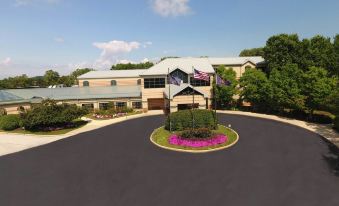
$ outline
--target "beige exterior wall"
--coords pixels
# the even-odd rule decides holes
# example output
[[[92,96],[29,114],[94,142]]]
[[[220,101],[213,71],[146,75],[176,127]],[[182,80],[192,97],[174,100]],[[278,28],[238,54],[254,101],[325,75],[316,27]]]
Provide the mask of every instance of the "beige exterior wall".
[[[113,80],[117,81],[117,86],[129,86],[138,85],[137,83],[140,78],[109,78],[107,79],[80,79],[79,82],[79,86],[82,87],[83,87],[83,82],[88,80],[90,88],[91,87],[110,86],[111,86],[111,80]]]
[[[251,66],[249,67],[254,68],[256,67],[253,63],[249,62],[246,63],[242,65],[224,65],[226,69],[227,68],[232,68],[236,73],[236,78],[238,79],[242,76],[245,71],[247,66]],[[213,69],[214,67],[215,69],[219,67],[221,65],[213,65]]]
[[[25,104],[19,103],[17,104],[5,105],[1,105],[0,108],[2,108],[6,110],[7,114],[18,114],[18,107],[23,106],[25,109],[29,109],[30,108],[30,104],[24,103]]]

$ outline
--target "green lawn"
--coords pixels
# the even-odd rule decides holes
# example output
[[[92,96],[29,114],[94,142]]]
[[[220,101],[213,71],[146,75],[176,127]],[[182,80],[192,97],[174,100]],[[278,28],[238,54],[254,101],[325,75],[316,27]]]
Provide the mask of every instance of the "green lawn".
[[[226,146],[231,144],[237,140],[237,134],[228,128],[222,125],[219,125],[217,130],[213,130],[213,132],[219,134],[223,134],[227,136],[227,141],[223,144],[216,145],[214,146],[197,148],[193,148],[189,147],[189,151],[190,150],[199,150],[214,149],[220,147]],[[174,145],[169,144],[168,139],[171,133],[163,127],[159,127],[161,128],[156,129],[153,134],[151,138],[152,138],[152,140],[161,145],[167,147],[181,149],[187,149],[188,147],[185,147]],[[172,132],[175,133],[177,132]]]

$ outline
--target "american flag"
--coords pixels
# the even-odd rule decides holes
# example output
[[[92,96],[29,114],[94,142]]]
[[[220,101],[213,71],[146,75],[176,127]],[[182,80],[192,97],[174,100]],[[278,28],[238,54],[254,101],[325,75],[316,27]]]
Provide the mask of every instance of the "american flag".
[[[198,70],[194,68],[193,70],[194,72],[194,79],[198,79],[202,80],[209,81],[209,79],[210,79],[208,74],[204,72]]]

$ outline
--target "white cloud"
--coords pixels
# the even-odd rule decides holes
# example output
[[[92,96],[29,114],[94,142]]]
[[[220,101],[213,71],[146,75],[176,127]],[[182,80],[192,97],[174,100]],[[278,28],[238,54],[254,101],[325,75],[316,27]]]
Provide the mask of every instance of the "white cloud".
[[[38,3],[42,3],[53,4],[58,3],[62,0],[15,0],[15,1],[14,5],[19,7],[20,6],[25,6]]]
[[[112,65],[117,62],[119,57],[124,54],[129,53],[134,50],[139,49],[141,44],[140,43],[135,41],[129,42],[114,40],[113,41],[107,42],[97,42],[93,43],[93,47],[94,46],[102,50],[102,51],[99,58],[98,58],[94,64],[95,67],[102,68],[108,68]]]
[[[177,16],[186,15],[192,12],[192,11],[189,5],[188,4],[190,0],[151,0],[151,4],[154,11],[155,12],[160,15],[165,17],[172,16]]]
[[[147,48],[147,47],[152,45],[153,43],[150,41],[145,42],[143,44],[143,48]]]
[[[12,61],[10,57],[8,57],[6,58],[0,62],[0,65],[3,66],[9,66],[12,62]]]
[[[56,37],[55,39],[54,37],[54,41],[58,43],[64,43],[65,39],[64,41],[64,38],[60,37]]]

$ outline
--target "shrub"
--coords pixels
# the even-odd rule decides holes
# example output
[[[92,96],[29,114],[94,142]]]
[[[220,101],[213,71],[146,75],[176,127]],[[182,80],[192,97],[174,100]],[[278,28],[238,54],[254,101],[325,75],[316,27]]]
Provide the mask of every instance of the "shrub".
[[[339,133],[339,116],[337,116],[334,120],[334,127]]]
[[[7,115],[7,113],[5,109],[4,108],[0,108],[0,117],[6,115]]]
[[[197,129],[185,130],[180,133],[180,137],[185,138],[190,138],[188,139],[197,138],[208,138],[212,137],[213,134],[211,130],[207,128],[201,128]]]
[[[192,128],[192,120],[194,117],[194,128],[202,128],[215,129],[216,124],[215,123],[215,117],[214,112],[213,112],[209,110],[201,110],[195,109],[197,110],[183,110],[176,112],[170,114],[167,118],[165,124],[165,129],[169,130],[169,124],[171,119],[171,129],[174,131],[179,131]]]
[[[126,113],[130,113],[133,112],[133,109],[129,107],[122,107],[124,108],[120,108],[119,107],[118,112]]]
[[[26,111],[22,116],[23,120],[23,126],[28,130],[40,129],[46,127],[54,127],[66,125],[70,123],[74,120],[88,113],[87,109],[80,108],[75,105],[64,104],[58,105],[55,101],[49,100],[45,100],[40,104],[35,106],[30,110]]]
[[[11,115],[7,115],[0,117],[0,129],[2,129],[6,131],[10,131],[19,128],[21,124],[21,120],[19,116],[20,115],[16,115],[10,114]]]

